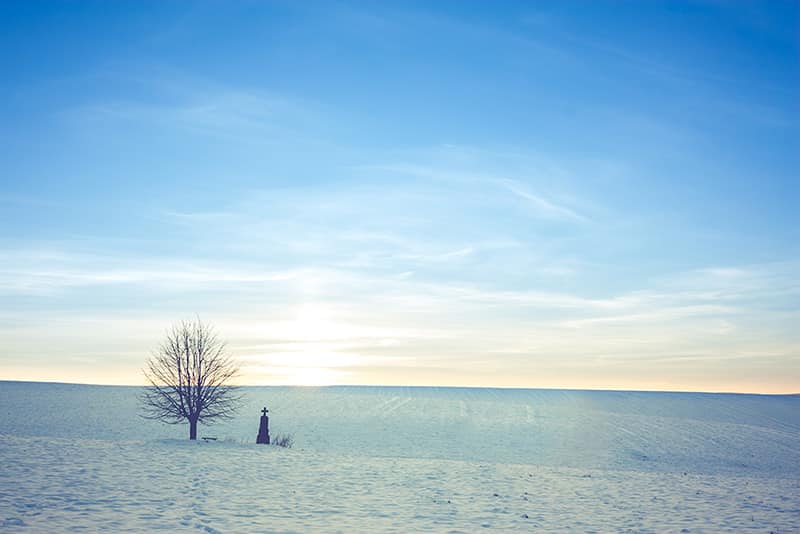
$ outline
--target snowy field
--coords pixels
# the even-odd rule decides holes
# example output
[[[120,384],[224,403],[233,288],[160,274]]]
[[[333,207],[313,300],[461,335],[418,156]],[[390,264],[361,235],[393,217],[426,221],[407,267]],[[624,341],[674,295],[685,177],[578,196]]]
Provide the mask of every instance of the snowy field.
[[[472,532],[489,528],[499,531],[609,532],[800,532],[800,396],[422,388],[338,387],[324,388],[246,388],[247,405],[235,421],[199,429],[199,435],[219,437],[217,443],[188,442],[186,425],[170,426],[141,420],[137,415],[136,388],[0,382],[0,530],[50,532],[77,530],[148,531],[157,529],[217,532],[397,531]],[[292,433],[296,444],[291,450],[254,445],[261,405],[271,409],[271,433]]]

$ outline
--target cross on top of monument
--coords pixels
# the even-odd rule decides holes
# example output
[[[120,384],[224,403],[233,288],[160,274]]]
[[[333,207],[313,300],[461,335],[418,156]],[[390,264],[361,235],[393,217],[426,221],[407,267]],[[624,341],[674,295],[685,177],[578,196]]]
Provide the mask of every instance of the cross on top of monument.
[[[268,411],[268,410],[265,406],[262,410],[262,415],[266,416],[266,415]]]

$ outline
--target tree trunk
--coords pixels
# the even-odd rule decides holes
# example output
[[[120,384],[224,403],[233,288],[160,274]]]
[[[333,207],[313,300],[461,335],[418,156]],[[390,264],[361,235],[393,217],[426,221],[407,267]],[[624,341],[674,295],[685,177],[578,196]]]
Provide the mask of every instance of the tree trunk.
[[[190,435],[189,439],[192,440],[196,440],[197,436],[197,420],[190,420]]]

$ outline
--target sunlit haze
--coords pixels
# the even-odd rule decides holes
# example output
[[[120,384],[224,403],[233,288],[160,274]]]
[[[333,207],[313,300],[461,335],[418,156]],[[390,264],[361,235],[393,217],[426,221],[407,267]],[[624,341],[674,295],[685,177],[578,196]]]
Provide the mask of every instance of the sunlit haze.
[[[800,47],[798,2],[266,2],[2,2],[0,13],[0,379],[142,385],[144,360],[176,320],[198,317],[216,328],[241,367],[240,384],[368,384],[790,393],[800,391]]]

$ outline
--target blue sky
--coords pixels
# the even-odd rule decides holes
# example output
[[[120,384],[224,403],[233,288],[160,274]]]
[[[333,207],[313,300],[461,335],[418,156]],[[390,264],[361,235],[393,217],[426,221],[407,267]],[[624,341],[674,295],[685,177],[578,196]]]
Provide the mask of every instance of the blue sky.
[[[788,392],[800,385],[800,301],[799,162],[800,10],[796,2],[592,2],[542,4],[503,2],[5,2],[0,5],[0,306],[0,378],[140,384],[143,360],[173,321],[196,315],[215,324],[244,368],[242,382],[256,384],[400,384]]]

